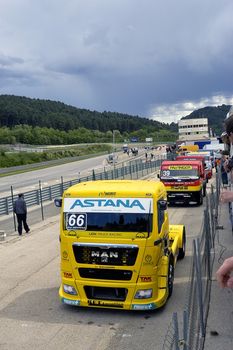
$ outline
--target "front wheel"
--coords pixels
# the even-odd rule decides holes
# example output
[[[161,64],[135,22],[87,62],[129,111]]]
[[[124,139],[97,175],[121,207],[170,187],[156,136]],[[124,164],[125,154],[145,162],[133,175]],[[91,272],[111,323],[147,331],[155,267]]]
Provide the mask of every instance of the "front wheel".
[[[203,203],[203,195],[202,190],[201,190],[198,195],[198,199],[197,203],[200,205],[204,204]]]
[[[207,196],[206,195],[206,185],[204,185],[203,188],[203,197]]]
[[[183,247],[179,248],[178,255],[178,257],[177,257],[179,260],[184,258],[185,257],[186,243],[186,238],[185,227],[183,228],[182,237],[182,246]]]

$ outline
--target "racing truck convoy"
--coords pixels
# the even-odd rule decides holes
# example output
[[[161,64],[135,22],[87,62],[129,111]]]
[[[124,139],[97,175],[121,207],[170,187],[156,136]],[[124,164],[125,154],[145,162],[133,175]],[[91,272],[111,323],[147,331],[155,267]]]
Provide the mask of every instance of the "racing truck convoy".
[[[66,304],[85,307],[108,308],[131,310],[150,310],[158,308],[165,304],[173,289],[174,269],[177,259],[185,257],[185,227],[181,225],[169,225],[168,218],[165,186],[160,182],[136,180],[108,180],[87,182],[74,185],[65,191],[62,199],[55,199],[55,205],[61,206],[60,244],[61,258],[61,283],[59,294],[61,301]]]
[[[181,160],[169,161],[167,160],[162,162],[159,177],[165,186],[167,191],[167,196],[169,204],[178,202],[187,203],[194,201],[201,205],[203,202],[203,198],[206,194],[206,184],[205,173],[202,161],[198,160]]]

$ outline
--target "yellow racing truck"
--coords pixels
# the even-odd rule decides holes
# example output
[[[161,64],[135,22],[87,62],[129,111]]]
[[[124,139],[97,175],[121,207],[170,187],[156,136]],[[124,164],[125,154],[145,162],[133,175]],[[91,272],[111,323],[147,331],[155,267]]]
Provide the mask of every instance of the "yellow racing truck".
[[[174,269],[177,259],[185,257],[185,227],[181,225],[169,225],[168,218],[165,186],[160,182],[141,180],[108,180],[106,181],[93,181],[80,183],[71,187],[65,191],[62,198],[55,199],[55,205],[61,208],[60,240],[61,260],[61,283],[59,294],[61,301],[65,304],[85,307],[108,308],[131,310],[152,310],[163,306],[172,293],[174,274]]]

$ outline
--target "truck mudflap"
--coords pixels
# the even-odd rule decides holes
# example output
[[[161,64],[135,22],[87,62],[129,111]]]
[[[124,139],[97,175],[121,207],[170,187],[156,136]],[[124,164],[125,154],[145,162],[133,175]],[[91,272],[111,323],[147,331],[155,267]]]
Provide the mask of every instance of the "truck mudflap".
[[[171,244],[170,248],[174,257],[183,258],[185,254],[186,236],[185,230],[185,226],[183,225],[169,225],[169,240],[171,243]]]

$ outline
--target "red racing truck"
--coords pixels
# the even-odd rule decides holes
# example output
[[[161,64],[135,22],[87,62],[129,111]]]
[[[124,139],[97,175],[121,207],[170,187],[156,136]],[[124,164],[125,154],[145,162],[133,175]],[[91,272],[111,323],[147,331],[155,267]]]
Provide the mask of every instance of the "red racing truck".
[[[203,165],[203,168],[202,173],[204,171],[203,191],[203,196],[207,195],[206,194],[206,185],[208,181],[212,176],[212,167],[209,171],[209,168],[206,163],[205,157],[204,155],[186,154],[188,155],[177,156],[176,159],[178,161],[182,160],[183,161],[192,161],[194,160],[201,161]]]
[[[203,197],[206,193],[206,187],[205,174],[202,161],[193,160],[185,161],[181,160],[169,161],[167,160],[162,162],[159,177],[165,186],[167,191],[167,198],[169,204],[176,203],[185,203],[195,202],[201,205],[203,202]]]

